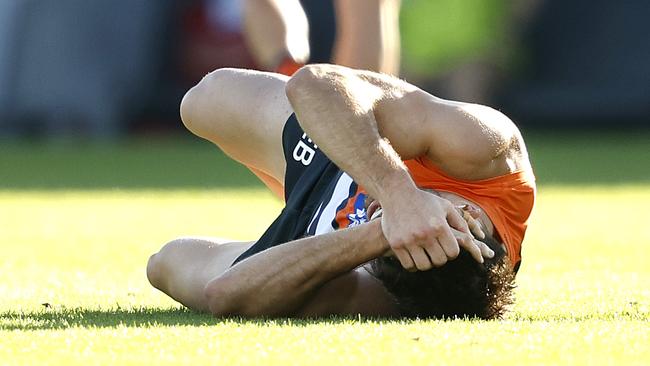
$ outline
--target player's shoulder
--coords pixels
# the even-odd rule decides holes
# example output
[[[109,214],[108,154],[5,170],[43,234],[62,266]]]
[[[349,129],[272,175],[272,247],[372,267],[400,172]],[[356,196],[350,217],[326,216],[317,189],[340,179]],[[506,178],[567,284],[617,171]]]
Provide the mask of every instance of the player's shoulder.
[[[503,174],[529,166],[524,140],[515,123],[504,113],[494,108],[479,104],[445,100],[440,98],[432,97],[428,102],[426,123],[430,143],[430,147],[428,156],[431,160],[447,167],[458,175],[470,177],[473,179],[488,178],[495,174]]]

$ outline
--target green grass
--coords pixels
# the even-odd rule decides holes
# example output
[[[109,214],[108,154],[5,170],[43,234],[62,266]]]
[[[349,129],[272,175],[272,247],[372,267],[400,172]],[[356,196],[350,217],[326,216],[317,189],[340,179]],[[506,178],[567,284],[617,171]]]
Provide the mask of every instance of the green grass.
[[[650,276],[648,214],[650,203],[650,174],[646,134],[552,136],[537,134],[529,137],[529,146],[540,183],[538,204],[523,250],[524,261],[518,278],[517,303],[504,321],[394,321],[348,318],[332,318],[312,321],[219,319],[187,311],[149,286],[143,270],[148,257],[169,239],[185,235],[209,235],[252,240],[262,232],[281,208],[281,204],[260,188],[251,175],[229,163],[221,153],[205,144],[186,140],[134,141],[117,145],[63,145],[5,144],[0,147],[0,364],[9,364],[350,364],[624,364],[650,364]]]
[[[402,46],[402,56],[404,68],[409,74],[430,77],[433,70],[437,74],[448,70],[458,63],[472,57],[490,55],[494,57],[503,58],[503,45],[507,40],[510,5],[504,0],[447,0],[443,1],[417,0],[404,0],[400,16],[400,26]]]

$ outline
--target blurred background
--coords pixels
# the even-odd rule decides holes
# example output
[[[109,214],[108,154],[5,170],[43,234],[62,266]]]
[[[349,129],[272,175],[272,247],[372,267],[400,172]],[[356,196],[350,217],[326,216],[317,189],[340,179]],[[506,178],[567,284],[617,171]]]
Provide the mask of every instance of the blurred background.
[[[153,137],[166,136],[168,146],[187,138],[177,111],[183,93],[210,71],[220,67],[259,68],[245,42],[241,0],[0,0],[0,156],[0,185],[4,187],[57,186],[58,180],[47,180],[47,171],[57,167],[59,179],[68,168],[70,176],[85,174],[87,183],[112,185],[110,173],[92,172],[80,173],[70,158],[116,153],[92,146],[136,140],[153,141]],[[634,0],[571,0],[402,0],[399,14],[401,49],[400,76],[440,97],[489,104],[507,113],[529,136],[534,148],[556,152],[551,146],[565,130],[584,137],[575,143],[597,153],[603,149],[588,134],[598,130],[601,137],[614,132],[619,134],[603,143],[622,147],[629,136],[640,138],[648,134],[620,135],[621,130],[649,130],[650,114],[650,2]],[[333,0],[302,0],[309,23],[310,62],[330,61],[337,29]],[[85,147],[90,150],[54,153],[50,143]],[[120,161],[114,156],[104,163],[118,166]],[[570,181],[581,173],[566,169]],[[602,173],[616,180],[617,170]],[[160,147],[159,158],[168,150]]]
[[[182,93],[209,71],[226,66],[257,68],[243,40],[241,5],[240,0],[0,0],[0,136],[7,138],[77,136],[92,138],[117,138],[131,134],[179,129],[178,106]],[[596,0],[403,0],[400,20],[402,48],[401,76],[441,97],[492,104],[512,116],[524,128],[647,126],[650,119],[650,21],[650,3],[636,0],[611,1]],[[306,1],[303,5],[311,26],[311,62],[329,61],[336,28],[331,0]]]

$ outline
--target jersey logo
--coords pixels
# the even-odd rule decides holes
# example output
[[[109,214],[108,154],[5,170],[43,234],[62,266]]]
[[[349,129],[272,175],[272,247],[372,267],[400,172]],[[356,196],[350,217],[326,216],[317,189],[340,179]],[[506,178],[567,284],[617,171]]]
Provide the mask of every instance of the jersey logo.
[[[365,207],[365,201],[366,195],[360,192],[355,199],[354,204],[354,211],[346,216],[349,220],[348,227],[354,227],[362,224],[368,221],[367,215]]]
[[[304,132],[301,139],[297,144],[293,151],[293,157],[295,161],[301,162],[304,166],[308,166],[312,161],[316,151],[318,148],[308,136]]]
[[[366,222],[367,218],[365,209],[358,210],[358,208],[355,213],[349,214],[348,215],[349,224],[348,227],[354,227],[362,224]]]

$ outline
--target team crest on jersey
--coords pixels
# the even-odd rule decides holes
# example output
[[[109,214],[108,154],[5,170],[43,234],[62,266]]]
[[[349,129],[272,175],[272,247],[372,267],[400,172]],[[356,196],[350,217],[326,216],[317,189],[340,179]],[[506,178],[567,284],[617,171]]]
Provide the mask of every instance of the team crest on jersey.
[[[368,221],[367,214],[365,206],[365,201],[366,195],[363,193],[359,193],[356,197],[354,205],[354,211],[347,215],[349,222],[348,227],[354,227],[362,224]]]

